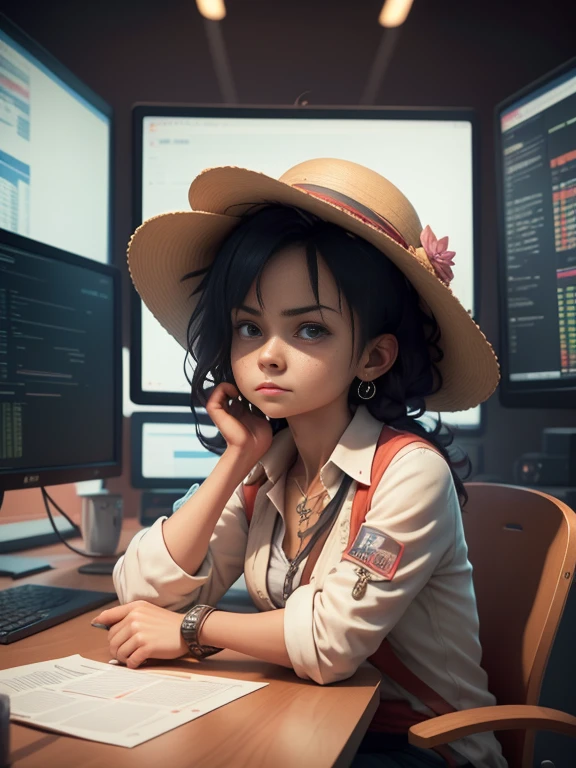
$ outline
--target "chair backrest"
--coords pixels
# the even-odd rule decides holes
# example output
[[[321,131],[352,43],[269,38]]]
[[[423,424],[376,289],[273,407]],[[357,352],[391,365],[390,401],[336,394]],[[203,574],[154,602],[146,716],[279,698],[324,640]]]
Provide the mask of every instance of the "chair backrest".
[[[488,674],[490,691],[496,696],[498,704],[537,704],[545,669],[571,584],[576,564],[576,514],[564,503],[545,493],[518,486],[471,482],[466,484],[469,500],[463,511],[463,520],[473,574],[480,624],[480,638],[483,650],[482,666]],[[510,766],[522,765],[533,748],[533,733],[509,731],[497,733]]]

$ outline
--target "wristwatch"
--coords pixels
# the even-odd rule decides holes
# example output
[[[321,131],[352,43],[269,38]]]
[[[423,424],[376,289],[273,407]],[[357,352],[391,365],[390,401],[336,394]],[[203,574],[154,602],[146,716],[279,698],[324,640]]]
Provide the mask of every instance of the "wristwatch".
[[[198,659],[202,659],[219,652],[224,649],[212,646],[200,645],[198,641],[199,632],[204,622],[210,613],[216,610],[214,607],[206,605],[197,605],[187,612],[182,621],[181,628],[181,633],[183,638],[187,645],[191,655]]]

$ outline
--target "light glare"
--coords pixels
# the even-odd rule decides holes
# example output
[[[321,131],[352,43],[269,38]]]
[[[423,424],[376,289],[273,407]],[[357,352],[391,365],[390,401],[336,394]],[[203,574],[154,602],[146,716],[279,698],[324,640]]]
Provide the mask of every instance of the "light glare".
[[[397,27],[404,23],[412,7],[413,0],[385,0],[378,20],[380,25],[390,28]]]
[[[196,0],[197,7],[201,15],[207,19],[215,21],[221,21],[226,15],[226,10],[224,0]]]

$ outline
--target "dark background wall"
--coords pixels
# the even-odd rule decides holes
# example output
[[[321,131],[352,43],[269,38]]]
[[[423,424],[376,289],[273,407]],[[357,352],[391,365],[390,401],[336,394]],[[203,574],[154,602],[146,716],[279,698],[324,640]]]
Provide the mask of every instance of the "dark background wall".
[[[496,265],[497,251],[492,122],[495,104],[576,54],[575,36],[576,4],[572,1],[538,3],[497,0],[417,0],[402,30],[375,104],[391,106],[470,106],[477,109],[481,123],[481,253],[481,299],[479,317],[484,332],[498,350]],[[0,8],[115,108],[115,262],[124,267],[126,244],[131,232],[131,163],[130,108],[136,101],[222,103],[203,24],[193,0],[101,0],[97,3],[74,0],[0,0]],[[360,101],[382,34],[377,19],[383,0],[226,0],[228,14],[222,25],[240,104],[291,104],[303,90],[311,90],[310,104],[357,105]],[[513,461],[521,452],[539,450],[541,431],[545,426],[576,426],[576,410],[503,409],[495,395],[488,403],[485,435],[467,442],[474,452],[480,446],[485,460],[478,470],[511,482]],[[128,277],[124,269],[126,307],[129,295]],[[124,329],[125,343],[129,343],[128,322]]]

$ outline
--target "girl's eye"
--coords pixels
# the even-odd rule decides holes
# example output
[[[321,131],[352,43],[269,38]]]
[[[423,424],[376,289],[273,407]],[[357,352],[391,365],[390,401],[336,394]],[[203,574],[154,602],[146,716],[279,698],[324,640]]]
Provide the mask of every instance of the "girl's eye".
[[[300,332],[306,330],[312,332],[312,336],[304,337],[302,338],[307,338],[307,340],[313,340],[329,334],[328,330],[322,326],[317,324],[306,324],[299,329]]]
[[[242,322],[235,325],[234,327],[238,332],[239,335],[244,338],[254,338],[260,330],[253,323],[247,322]],[[242,329],[246,328],[249,331],[256,331],[256,333],[248,332],[245,334],[242,333]]]
[[[299,334],[305,331],[311,335],[300,336],[303,339],[313,341],[325,335],[329,335],[329,331],[321,325],[309,323],[309,324],[302,325],[298,331]],[[239,323],[234,326],[241,338],[256,338],[260,332],[259,328],[254,323],[244,321]]]

